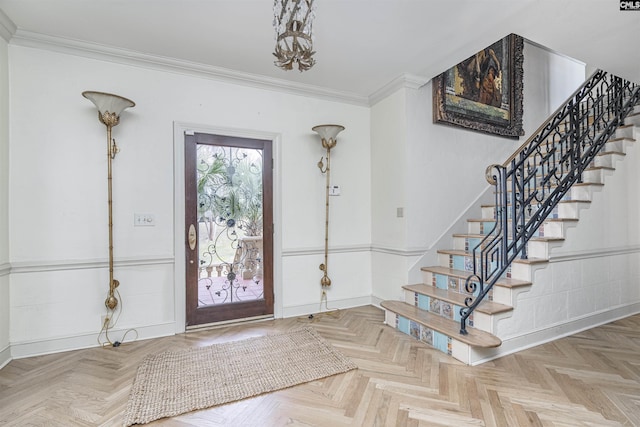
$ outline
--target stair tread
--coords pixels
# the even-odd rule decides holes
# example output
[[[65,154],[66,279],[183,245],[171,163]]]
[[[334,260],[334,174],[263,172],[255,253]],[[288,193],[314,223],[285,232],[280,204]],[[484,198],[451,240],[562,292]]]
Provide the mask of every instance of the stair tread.
[[[434,286],[422,283],[422,284],[407,285],[403,286],[403,289],[416,293],[436,298],[443,301],[464,307],[465,305],[465,299],[469,296],[464,294],[446,289],[441,289]],[[513,307],[491,301],[485,300],[477,306],[476,311],[488,314],[495,314],[512,311]]]
[[[605,185],[604,183],[587,182],[583,182],[581,183],[577,182],[572,185],[574,186],[594,186],[601,187]]]
[[[544,222],[576,222],[580,220],[576,218],[546,218]],[[495,218],[475,218],[473,219],[467,219],[467,222],[496,222]],[[511,222],[511,219],[508,219],[508,222]]]
[[[581,199],[564,199],[566,200],[561,200],[557,203],[559,204],[580,203],[591,203],[591,200]],[[485,204],[481,205],[481,208],[493,208],[497,205],[493,204]],[[609,168],[607,169],[615,170],[615,168]]]
[[[582,187],[589,186],[594,186],[599,187],[604,186],[604,183],[594,182],[576,182],[571,186],[578,186]],[[536,188],[537,190],[541,190],[545,188],[544,186],[540,185],[539,184]],[[507,193],[511,193],[513,191],[511,187],[511,186],[508,187],[506,191]],[[557,185],[550,185],[553,189],[557,188]],[[496,194],[496,191],[494,190],[493,194]],[[510,182],[510,180],[507,181]]]
[[[426,267],[422,267],[421,270],[444,275],[460,278],[466,278],[471,275],[471,272],[463,270],[452,269],[447,267],[439,266],[430,266]],[[507,288],[513,288],[531,285],[531,282],[517,279],[503,277],[496,282],[495,286],[499,286]]]
[[[450,249],[442,249],[437,251],[438,254],[455,255],[463,256],[467,256],[471,257],[473,255],[472,252],[462,250]],[[516,258],[512,263],[530,264],[534,264],[545,263],[549,261],[548,259],[540,258],[534,258],[530,257],[526,259]]]
[[[554,242],[558,241],[562,241],[566,240],[562,237],[532,237],[528,240],[533,241]],[[454,236],[452,237],[465,238],[483,238],[487,236],[488,235],[481,234],[461,233],[457,233],[452,235]]]
[[[623,141],[636,142],[636,139],[629,136],[621,136],[617,138],[609,138],[609,141],[608,139],[607,143],[615,141]],[[635,125],[623,125],[618,128],[622,129],[630,127],[632,127]]]
[[[467,335],[460,334],[460,326],[459,322],[441,317],[406,303],[399,301],[390,300],[381,302],[382,307],[406,318],[421,324],[461,342],[473,347],[488,348],[498,347],[502,343],[500,339],[494,335],[471,327],[467,327]]]
[[[613,154],[615,155],[626,156],[626,153],[615,151],[601,151],[603,152],[599,152],[596,156],[601,156]]]
[[[614,167],[604,166],[593,166],[586,168],[585,171],[600,170],[615,170],[615,168]]]
[[[549,261],[548,259],[540,258],[534,258],[530,257],[526,259],[519,258],[513,259],[515,260],[511,263],[531,264],[535,264],[548,263]]]

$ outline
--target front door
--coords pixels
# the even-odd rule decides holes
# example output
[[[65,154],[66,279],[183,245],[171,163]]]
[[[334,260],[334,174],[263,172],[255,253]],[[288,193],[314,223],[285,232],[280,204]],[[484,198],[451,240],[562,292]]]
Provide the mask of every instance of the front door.
[[[271,141],[198,133],[185,136],[185,206],[186,282],[187,326],[192,326],[273,314],[273,263],[272,166]]]

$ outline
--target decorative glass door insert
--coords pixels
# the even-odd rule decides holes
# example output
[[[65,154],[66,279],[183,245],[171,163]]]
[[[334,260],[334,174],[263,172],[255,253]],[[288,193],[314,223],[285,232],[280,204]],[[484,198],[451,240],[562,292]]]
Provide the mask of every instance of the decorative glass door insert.
[[[190,178],[187,184],[187,196],[187,203],[196,206],[187,206],[188,241],[187,288],[193,287],[192,292],[187,292],[187,310],[188,324],[198,324],[273,313],[273,302],[271,278],[271,236],[265,239],[265,218],[271,230],[271,190],[265,192],[265,180],[270,187],[271,167],[270,141],[252,140],[195,133],[195,141],[191,142],[187,135],[187,162],[193,165],[187,173]],[[195,322],[189,319],[189,310],[197,313]],[[268,212],[265,216],[265,194],[269,199],[266,204]],[[265,269],[265,261],[269,264]]]
[[[200,305],[206,305],[263,298],[261,257],[263,228],[262,221],[262,150],[200,145],[197,148],[198,180],[198,217],[200,282],[198,300]]]

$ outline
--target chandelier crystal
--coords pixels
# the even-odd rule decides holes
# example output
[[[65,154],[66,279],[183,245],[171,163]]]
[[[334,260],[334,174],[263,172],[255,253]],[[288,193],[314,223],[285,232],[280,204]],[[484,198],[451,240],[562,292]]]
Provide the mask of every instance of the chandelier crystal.
[[[300,72],[310,69],[315,63],[313,45],[312,25],[315,17],[315,9],[314,0],[274,0],[274,23],[276,45],[273,55],[277,58],[274,64],[285,70],[292,70],[296,65]]]

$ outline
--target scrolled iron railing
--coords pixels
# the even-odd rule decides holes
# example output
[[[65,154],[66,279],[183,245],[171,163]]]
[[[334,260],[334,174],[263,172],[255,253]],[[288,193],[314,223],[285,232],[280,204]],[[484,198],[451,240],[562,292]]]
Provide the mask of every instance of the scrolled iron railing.
[[[517,257],[528,258],[526,245],[556,206],[575,183],[582,182],[582,173],[591,163],[640,99],[640,86],[603,71],[599,69],[502,165],[492,165],[488,167],[486,177],[489,183],[495,186],[495,226],[473,250],[473,273],[466,280],[466,290],[470,296],[466,298],[465,307],[461,308],[461,334],[467,334],[467,320],[499,279]]]

